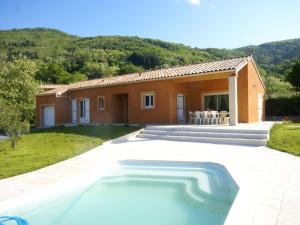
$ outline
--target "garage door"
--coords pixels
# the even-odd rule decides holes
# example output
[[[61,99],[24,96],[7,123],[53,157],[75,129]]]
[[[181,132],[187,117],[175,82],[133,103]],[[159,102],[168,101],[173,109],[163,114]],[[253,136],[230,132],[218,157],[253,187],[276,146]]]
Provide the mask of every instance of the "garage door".
[[[52,106],[48,106],[44,107],[44,126],[53,126],[55,125],[54,116],[54,107]]]

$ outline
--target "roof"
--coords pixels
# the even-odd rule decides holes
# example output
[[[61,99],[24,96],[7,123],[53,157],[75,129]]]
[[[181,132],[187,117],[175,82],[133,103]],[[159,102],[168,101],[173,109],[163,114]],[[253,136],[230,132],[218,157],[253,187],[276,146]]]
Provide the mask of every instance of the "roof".
[[[42,93],[38,94],[39,96],[44,95],[51,95],[55,94],[59,95],[69,90],[73,90],[91,88],[95,87],[110,86],[132,83],[142,82],[154,80],[171,79],[182,77],[190,75],[201,75],[209,73],[225,71],[238,71],[245,66],[248,62],[249,57],[241,57],[237,58],[234,58],[202,63],[174,67],[162,69],[151,70],[140,73],[136,73],[105,78],[96,79],[78,82]]]
[[[57,84],[42,84],[41,83],[40,88],[46,90],[55,89],[68,86],[69,85]]]

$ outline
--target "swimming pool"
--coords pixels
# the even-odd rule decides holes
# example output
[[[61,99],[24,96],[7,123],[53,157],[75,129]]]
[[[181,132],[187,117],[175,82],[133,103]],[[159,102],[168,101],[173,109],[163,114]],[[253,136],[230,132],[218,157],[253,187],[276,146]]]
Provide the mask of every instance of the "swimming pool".
[[[239,188],[225,168],[219,164],[209,163],[174,162],[152,161],[121,161],[120,168],[101,178],[96,182],[89,186],[58,198],[54,194],[52,200],[43,201],[8,212],[11,215],[17,215],[27,220],[30,225],[141,225],[197,225],[201,224],[210,225],[219,225],[224,224],[225,219],[234,200]]]

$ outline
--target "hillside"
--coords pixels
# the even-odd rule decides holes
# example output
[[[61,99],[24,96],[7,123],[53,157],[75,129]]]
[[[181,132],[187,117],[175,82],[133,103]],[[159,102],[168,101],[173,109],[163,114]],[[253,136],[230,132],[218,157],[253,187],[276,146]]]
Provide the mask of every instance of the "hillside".
[[[247,46],[242,48],[229,50],[227,49],[205,49],[193,48],[183,45],[145,38],[116,36],[103,36],[82,38],[77,36],[67,34],[58,30],[41,28],[33,29],[17,29],[5,31],[0,31],[0,61],[9,61],[14,59],[26,57],[35,61],[39,66],[38,79],[44,82],[59,83],[66,83],[84,79],[90,79],[100,77],[141,71],[156,68],[187,64],[252,54],[260,67],[264,69],[269,73],[276,73],[283,76],[287,67],[292,63],[294,59],[300,56],[300,39],[289,40],[264,44],[257,46]]]
[[[270,73],[276,73],[284,75],[286,69],[290,67],[294,60],[300,57],[300,38],[298,39],[293,39],[282,41],[266,43],[256,46],[249,46],[241,48],[234,50],[239,51],[248,52],[248,54],[252,54],[260,66]]]

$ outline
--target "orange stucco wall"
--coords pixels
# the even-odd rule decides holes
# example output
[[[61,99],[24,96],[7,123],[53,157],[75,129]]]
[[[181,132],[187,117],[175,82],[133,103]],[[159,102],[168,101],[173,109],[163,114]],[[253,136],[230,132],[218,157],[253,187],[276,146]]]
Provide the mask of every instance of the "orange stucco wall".
[[[67,96],[63,96],[57,97],[53,96],[40,96],[36,98],[36,122],[38,126],[43,126],[43,107],[46,106],[54,106],[54,110],[55,112],[54,116],[55,124],[60,124],[65,123],[70,121],[70,106],[69,97]]]
[[[259,118],[258,117],[258,94],[260,93],[265,98],[265,92],[263,84],[261,80],[253,62],[250,58],[248,63],[243,69],[239,71],[238,76],[238,113],[239,123],[247,123],[258,122]],[[263,120],[265,117],[265,113],[264,102],[263,105]]]
[[[238,104],[238,122],[241,123],[248,123],[249,121],[249,117],[248,113],[249,109],[248,102],[248,94],[249,96],[248,89],[248,66],[247,64],[244,68],[239,71],[237,80]]]
[[[70,100],[86,98],[90,98],[90,123],[119,123],[124,122],[142,124],[172,124],[177,123],[176,96],[179,93],[185,95],[185,100],[186,118],[188,118],[188,111],[204,110],[202,101],[203,95],[209,93],[228,92],[228,76],[233,74],[219,72],[217,76],[214,74],[210,75],[210,79],[198,78],[193,77],[181,79],[155,81],[115,86],[84,89],[69,91],[66,95],[61,97],[49,96],[41,96],[37,97],[37,106],[36,110],[37,116],[37,124],[42,125],[42,106],[51,104],[55,106],[55,120],[56,124],[67,123],[71,123],[71,111]],[[260,92],[264,95],[264,90],[253,65],[251,60],[238,74],[238,114],[239,122],[255,122],[258,120],[257,104],[257,93]],[[150,91],[155,93],[155,107],[152,109],[143,109],[141,102],[141,96],[143,92],[148,92]],[[105,96],[105,106],[104,110],[98,110],[97,103],[98,96]]]
[[[127,94],[128,108],[128,123],[138,123],[142,124],[153,123],[169,123],[169,102],[168,97],[170,93],[170,81],[157,81],[153,82],[149,82],[126,85],[108,87],[96,88],[72,91],[71,94],[71,99],[84,98],[90,98],[90,117],[92,123],[108,123],[121,122],[125,120],[124,110],[124,99],[122,99],[122,95]],[[155,109],[143,109],[141,106],[141,92],[153,91],[155,94]],[[105,96],[105,109],[101,111],[97,109],[97,96]],[[122,115],[118,116],[119,111]]]
[[[248,122],[257,122],[258,120],[258,96],[259,92],[265,99],[265,91],[262,83],[257,74],[258,73],[252,60],[249,60],[248,67],[248,116]],[[263,120],[265,117],[265,111],[264,100],[263,103]]]

